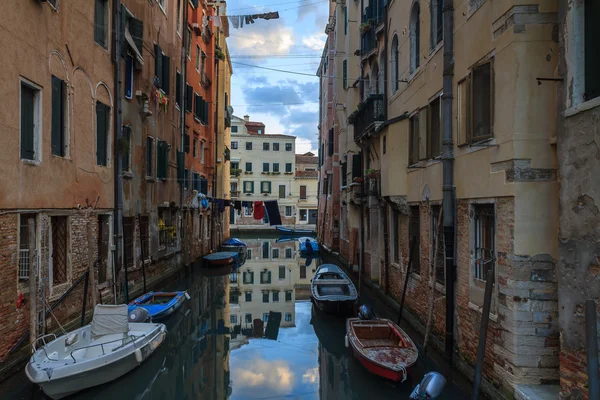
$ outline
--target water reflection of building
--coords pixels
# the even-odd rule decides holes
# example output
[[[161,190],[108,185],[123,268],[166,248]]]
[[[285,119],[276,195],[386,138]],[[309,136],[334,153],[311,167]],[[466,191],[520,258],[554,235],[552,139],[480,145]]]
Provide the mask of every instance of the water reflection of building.
[[[232,326],[240,325],[242,329],[251,327],[254,319],[261,319],[266,323],[270,311],[282,313],[281,327],[295,326],[295,309],[294,304],[296,300],[307,299],[305,292],[314,274],[313,269],[317,261],[313,261],[311,266],[305,267],[306,260],[299,257],[299,245],[296,240],[278,243],[275,239],[243,239],[247,245],[248,257],[245,265],[241,267],[239,271],[230,275],[229,308],[229,321]]]

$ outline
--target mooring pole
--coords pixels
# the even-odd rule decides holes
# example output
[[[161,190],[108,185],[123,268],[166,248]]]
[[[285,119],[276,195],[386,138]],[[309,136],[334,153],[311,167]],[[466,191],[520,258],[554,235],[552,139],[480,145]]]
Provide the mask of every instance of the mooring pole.
[[[84,285],[83,302],[82,306],[81,323],[82,328],[85,324],[85,317],[87,301],[88,292],[89,280],[94,278],[90,278],[89,270],[88,269],[87,275],[85,279]]]
[[[409,277],[410,279],[410,273],[416,242],[416,237],[413,237],[412,243],[410,248],[409,259],[406,272],[406,276],[405,278],[403,292],[401,300],[399,314],[397,322],[398,326],[401,321],[407,288]]]
[[[139,237],[140,237],[141,258],[141,267],[143,279],[143,283],[144,293],[147,293],[146,283],[145,264],[145,254],[144,249],[141,232],[141,216],[139,212],[138,213],[138,222],[140,229],[140,233]]]
[[[491,301],[494,279],[493,267],[489,265],[486,276],[486,285],[484,295],[483,311],[479,339],[473,385],[472,400],[478,400],[483,369],[483,365],[486,345],[487,331],[489,320],[489,314],[491,306]]]

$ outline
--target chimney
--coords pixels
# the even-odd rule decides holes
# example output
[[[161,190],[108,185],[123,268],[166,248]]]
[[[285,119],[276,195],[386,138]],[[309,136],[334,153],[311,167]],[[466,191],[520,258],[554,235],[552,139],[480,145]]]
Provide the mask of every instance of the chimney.
[[[245,122],[249,122],[249,115],[244,115],[244,120]]]

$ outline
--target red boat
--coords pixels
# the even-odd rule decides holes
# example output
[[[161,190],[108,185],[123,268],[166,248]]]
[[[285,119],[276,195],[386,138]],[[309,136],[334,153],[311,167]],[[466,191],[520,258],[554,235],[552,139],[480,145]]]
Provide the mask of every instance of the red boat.
[[[351,346],[355,356],[368,371],[392,381],[404,381],[407,377],[407,369],[417,362],[418,351],[413,341],[401,328],[390,320],[384,319],[363,320],[358,318],[349,318],[347,322],[347,344]]]

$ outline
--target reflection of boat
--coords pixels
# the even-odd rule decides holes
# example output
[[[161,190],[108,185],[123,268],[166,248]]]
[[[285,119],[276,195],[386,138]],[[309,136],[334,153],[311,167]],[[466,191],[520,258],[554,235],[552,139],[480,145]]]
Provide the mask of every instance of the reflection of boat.
[[[235,252],[216,252],[203,257],[203,261],[200,270],[201,274],[207,276],[222,276],[230,274],[239,267],[238,256],[239,258],[239,253]]]
[[[50,398],[59,399],[87,388],[108,383],[129,372],[148,358],[164,341],[166,334],[165,325],[152,323],[128,323],[127,305],[110,306],[97,304],[91,324],[83,327],[59,337],[35,351],[25,370],[28,377],[33,383],[38,384]]]
[[[408,335],[397,325],[390,320],[384,319],[362,320],[358,318],[348,318],[347,323],[347,339],[355,356],[367,370],[382,377],[395,381],[404,381],[407,377],[407,369],[417,362],[418,352],[415,345]]]
[[[280,236],[277,240],[276,238],[276,243],[280,243],[296,241],[297,239],[296,237],[288,236]]]
[[[349,315],[353,314],[357,298],[357,292],[355,286],[341,268],[332,264],[323,264],[317,270],[314,277],[311,282],[311,297],[316,307],[324,312],[332,314]]]
[[[276,230],[282,233],[289,235],[298,235],[315,234],[314,230],[302,229],[291,228],[287,228],[282,226],[276,226]]]
[[[222,243],[220,247],[220,251],[233,252],[238,252],[239,256],[239,266],[243,266],[247,258],[247,244],[240,240],[235,238],[230,238]]]
[[[310,322],[322,346],[331,354],[338,359],[346,354],[346,349],[342,340],[339,340],[345,332],[345,319],[339,318],[332,318],[322,313],[317,309],[313,307]]]
[[[150,292],[141,296],[129,303],[128,308],[129,314],[139,307],[146,309],[149,313],[151,318],[155,320],[169,316],[182,305],[186,298],[190,299],[186,291],[178,291],[176,292]]]
[[[299,237],[298,240],[300,244],[300,252],[302,253],[311,254],[311,253],[315,254],[319,252],[319,247],[318,243],[315,238],[309,237]]]

